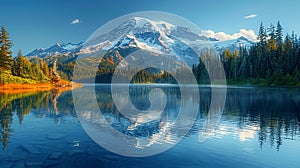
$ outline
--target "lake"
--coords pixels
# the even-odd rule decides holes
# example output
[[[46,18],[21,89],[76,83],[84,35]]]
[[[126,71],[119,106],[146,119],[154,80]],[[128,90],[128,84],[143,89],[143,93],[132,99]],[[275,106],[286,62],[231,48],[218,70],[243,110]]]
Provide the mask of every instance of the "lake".
[[[130,100],[135,107],[140,110],[146,110],[151,106],[149,95],[154,88],[159,88],[165,93],[166,103],[164,110],[160,113],[137,114],[128,119],[125,114],[120,113],[114,104],[113,96],[117,96],[121,101],[127,101],[126,97],[122,99],[122,88],[117,95],[111,95],[111,85],[88,85],[79,89],[83,93],[88,89],[95,90],[97,104],[106,123],[106,127],[129,137],[133,137],[137,140],[129,143],[138,150],[142,150],[152,145],[163,148],[167,145],[172,146],[167,150],[152,156],[144,157],[130,157],[118,155],[107,150],[105,146],[101,146],[91,138],[84,119],[90,119],[94,121],[98,114],[87,110],[76,114],[77,107],[83,107],[77,104],[75,111],[72,91],[61,92],[55,91],[33,93],[11,94],[0,94],[0,140],[1,144],[0,155],[0,167],[125,167],[298,167],[300,163],[300,88],[286,87],[231,87],[227,88],[225,107],[221,118],[216,128],[205,142],[201,142],[201,132],[208,114],[211,100],[212,90],[209,86],[199,86],[200,98],[199,102],[195,102],[193,95],[197,93],[191,91],[190,96],[185,100],[187,104],[199,104],[199,110],[194,120],[191,128],[183,138],[176,144],[178,129],[183,129],[172,126],[179,114],[181,102],[180,88],[175,85],[129,85]],[[89,102],[89,94],[83,94],[78,101],[88,108],[92,106]],[[106,140],[103,144],[111,144],[103,135],[97,140]],[[99,130],[99,135],[110,134],[105,130]]]

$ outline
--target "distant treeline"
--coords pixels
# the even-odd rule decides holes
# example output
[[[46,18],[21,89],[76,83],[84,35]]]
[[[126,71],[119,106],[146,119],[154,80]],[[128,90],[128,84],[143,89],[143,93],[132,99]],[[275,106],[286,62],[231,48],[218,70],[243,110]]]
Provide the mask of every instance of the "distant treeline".
[[[244,46],[240,46],[239,50],[234,50],[233,52],[227,49],[224,50],[220,57],[224,67],[228,83],[235,84],[246,84],[244,83],[252,84],[275,85],[293,85],[300,84],[300,42],[298,37],[294,32],[291,35],[287,34],[284,38],[282,27],[278,21],[276,28],[272,23],[268,29],[264,28],[263,24],[260,25],[258,37],[258,42],[249,48]],[[208,82],[208,75],[201,60],[200,63],[193,68],[195,75],[200,83]],[[211,59],[211,53],[207,53],[202,55],[201,56],[204,61]]]
[[[142,70],[137,73],[130,80],[130,74],[133,74],[133,72],[136,72],[136,69],[130,68],[126,68],[121,71],[116,72],[115,70],[117,65],[114,63],[112,59],[107,59],[101,62],[100,62],[96,76],[95,82],[98,83],[111,83],[113,75],[116,74],[119,81],[130,81],[130,83],[176,83],[176,81],[171,74],[163,70],[161,70],[153,68],[149,68]]]

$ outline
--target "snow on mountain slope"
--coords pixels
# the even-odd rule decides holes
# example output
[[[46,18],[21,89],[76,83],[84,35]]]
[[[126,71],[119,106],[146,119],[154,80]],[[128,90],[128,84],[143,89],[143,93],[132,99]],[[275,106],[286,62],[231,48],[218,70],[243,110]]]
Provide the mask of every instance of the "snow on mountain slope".
[[[66,50],[71,50],[75,49],[79,47],[81,47],[82,43],[75,44],[69,43],[65,44],[64,45],[63,43],[62,48]]]
[[[131,18],[118,26],[118,27],[112,30],[106,34],[100,35],[91,40],[86,43],[84,49],[87,51],[88,48],[96,48],[105,50],[118,47],[120,41],[124,41],[125,38],[130,38],[136,41],[150,45],[155,44],[163,47],[167,47],[166,43],[170,43],[175,42],[168,36],[172,30],[177,27],[173,25],[162,21],[152,21],[148,19],[137,17],[133,17],[135,18]],[[150,48],[152,47],[147,47]]]
[[[37,56],[42,58],[46,56],[55,55],[84,54],[91,55],[100,51],[104,51],[108,53],[118,53],[116,54],[112,54],[116,63],[120,62],[124,58],[131,53],[139,49],[147,51],[156,54],[170,55],[170,58],[175,59],[174,61],[185,62],[189,65],[196,64],[199,60],[199,56],[196,51],[200,46],[207,45],[210,47],[214,47],[218,52],[222,52],[226,48],[232,50],[237,49],[241,46],[250,46],[254,43],[244,37],[233,40],[223,41],[199,35],[193,32],[187,27],[177,26],[164,21],[156,21],[145,18],[137,17],[133,17],[125,21],[107,33],[101,34],[84,43],[72,44],[73,43],[61,44],[58,43],[46,49],[37,49],[26,55],[29,56]]]
[[[120,49],[125,50],[127,48],[131,50],[133,48],[145,50],[157,54],[168,54],[176,57],[178,61],[182,62],[186,62],[191,65],[199,61],[198,55],[191,47],[188,43],[197,42],[210,42],[211,39],[194,33],[188,28],[180,26],[176,26],[172,24],[162,21],[155,21],[145,18],[138,17],[134,17],[125,21],[118,26],[116,28],[105,34],[101,34],[88,41],[81,50],[81,54],[88,54],[102,50],[106,50],[109,52],[119,51]],[[126,54],[121,56],[126,57]],[[129,52],[124,52],[129,54]]]
[[[185,61],[191,64],[196,61],[198,61],[198,56],[193,50],[202,45],[206,45],[209,47],[214,47],[218,52],[222,52],[225,48],[229,48],[231,50],[237,49],[241,46],[250,46],[254,43],[244,37],[241,37],[237,39],[225,41],[219,41],[216,39],[207,37],[197,34],[193,32],[187,27],[178,26],[162,21],[155,21],[145,18],[137,17],[133,17],[122,23],[117,27],[108,33],[97,36],[91,40],[86,43],[81,52],[82,53],[87,53],[96,52],[100,50],[106,50],[110,52],[116,50],[130,48],[136,48],[146,50],[154,53],[161,54],[163,53],[166,54],[176,55],[180,61]],[[127,55],[121,55],[125,57]]]
[[[244,47],[248,48],[254,44],[255,43],[246,38],[242,36],[236,39],[224,41],[219,41],[213,42],[214,45],[216,50],[220,52],[221,52],[225,49],[228,49],[232,51],[235,49],[239,49],[240,47]]]
[[[57,43],[54,45],[50,47],[45,49],[43,48],[36,49],[33,51],[27,54],[26,56],[34,56],[42,58],[46,56],[62,55],[66,55],[72,53],[77,53],[81,48],[83,44],[82,42],[80,43],[75,44],[71,43],[64,44]]]

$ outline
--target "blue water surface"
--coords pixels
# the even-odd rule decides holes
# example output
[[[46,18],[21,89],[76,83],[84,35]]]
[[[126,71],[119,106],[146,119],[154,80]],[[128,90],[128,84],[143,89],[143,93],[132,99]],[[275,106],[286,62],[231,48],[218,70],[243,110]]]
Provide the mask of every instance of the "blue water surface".
[[[13,94],[0,93],[0,140],[2,149],[0,149],[0,167],[108,167],[200,167],[296,167],[300,165],[299,153],[300,145],[300,89],[284,87],[227,87],[227,96],[224,111],[220,122],[210,138],[204,142],[200,142],[200,134],[207,116],[210,103],[211,91],[210,86],[199,87],[200,93],[199,112],[193,126],[187,135],[177,144],[170,149],[157,155],[146,157],[129,157],[121,156],[107,150],[100,146],[89,137],[79,122],[73,103],[72,91],[61,92],[57,91],[33,93]],[[136,107],[142,110],[146,109],[150,106],[149,93],[153,88],[161,88],[167,95],[167,104],[163,113],[151,120],[153,116],[145,115],[139,116],[144,122],[130,120],[118,112],[112,100],[110,85],[97,85],[95,89],[98,104],[105,118],[112,127],[122,133],[134,137],[153,138],[162,129],[159,125],[163,122],[176,120],[181,101],[180,90],[176,85],[146,85],[130,86],[130,99]],[[172,137],[176,137],[171,131],[167,141],[172,142]],[[81,97],[84,99],[86,95]]]

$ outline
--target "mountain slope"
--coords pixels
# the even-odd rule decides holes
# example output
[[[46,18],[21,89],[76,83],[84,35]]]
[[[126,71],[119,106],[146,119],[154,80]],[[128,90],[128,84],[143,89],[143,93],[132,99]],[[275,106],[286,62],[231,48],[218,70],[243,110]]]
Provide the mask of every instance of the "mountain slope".
[[[196,50],[203,44],[212,44],[219,53],[226,48],[232,50],[237,49],[241,46],[249,46],[254,43],[244,37],[233,40],[223,41],[199,35],[193,32],[187,27],[178,26],[162,21],[156,21],[145,18],[138,17],[134,17],[124,21],[118,26],[107,33],[101,34],[97,36],[85,43],[71,44],[73,43],[63,44],[58,43],[46,49],[37,49],[26,55],[29,56],[36,56],[42,58],[46,56],[65,55],[94,55],[100,52],[105,53],[113,57],[114,63],[118,63],[130,54],[138,50],[143,50],[157,55],[168,55],[176,62],[185,62],[190,66],[197,63],[200,60]]]
[[[81,42],[76,44],[70,43],[64,44],[57,43],[50,47],[45,49],[43,48],[36,49],[33,51],[27,54],[26,56],[33,56],[43,58],[46,56],[64,55],[72,54],[74,53],[78,53],[80,50],[83,44],[83,42]]]
[[[216,50],[219,52],[222,52],[224,49],[228,49],[232,51],[235,49],[239,49],[239,47],[244,47],[248,48],[254,44],[256,42],[253,42],[246,38],[242,36],[236,39],[224,41],[219,41],[213,42],[214,45]]]

